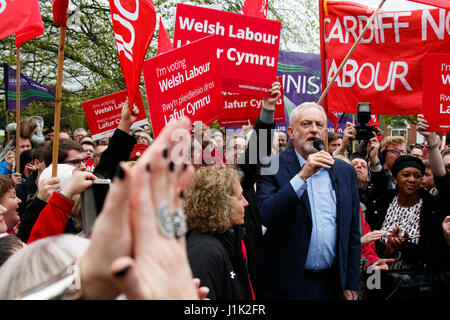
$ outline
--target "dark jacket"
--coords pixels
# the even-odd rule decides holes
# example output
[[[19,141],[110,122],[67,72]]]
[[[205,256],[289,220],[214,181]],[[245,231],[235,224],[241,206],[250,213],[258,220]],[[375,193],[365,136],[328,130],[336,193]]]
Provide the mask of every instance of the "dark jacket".
[[[108,179],[113,179],[115,173],[118,165],[122,161],[128,161],[131,152],[133,148],[136,143],[136,139],[129,134],[119,129],[115,129],[114,133],[109,142],[108,147],[102,154],[99,163],[96,167],[93,173],[100,178]]]
[[[48,203],[42,200],[37,197],[38,192],[37,190],[34,194],[29,196],[26,202],[26,208],[21,218],[21,223],[17,235],[23,242],[27,243],[33,227],[38,218],[40,213]]]
[[[420,213],[420,237],[417,245],[409,242],[405,242],[400,249],[402,256],[408,263],[412,264],[414,269],[436,269],[449,268],[449,253],[450,247],[446,245],[442,229],[442,223],[449,210],[442,201],[440,201],[434,197],[425,190],[421,188],[419,190],[419,196],[423,201]],[[384,175],[380,175],[374,174],[375,179],[371,179],[374,183],[374,191],[368,203],[366,213],[366,220],[369,224],[372,230],[380,230],[387,214],[389,206],[397,194],[398,190],[387,190],[387,181]],[[377,254],[381,257],[385,257],[384,254],[385,245],[378,241],[376,242]],[[440,192],[446,192],[439,185]],[[438,178],[438,184],[440,183]]]
[[[257,185],[257,196],[259,215],[262,224],[268,226],[257,255],[257,262],[251,267],[253,288],[260,291],[261,297],[265,299],[310,299],[311,280],[303,273],[311,237],[312,227],[311,209],[309,203],[308,192],[304,192],[300,199],[289,182],[302,169],[293,148],[270,157],[270,162],[261,169]],[[361,244],[360,239],[360,208],[359,197],[356,184],[356,177],[354,168],[343,161],[336,159],[332,170],[328,170],[337,198],[337,228],[336,259],[339,275],[338,285],[341,292],[346,289],[357,290],[359,285],[360,277],[359,273]]]
[[[270,155],[272,148],[272,143],[273,131],[275,128],[275,122],[269,124],[262,121],[258,115],[253,128],[253,132],[250,138],[245,154],[245,162],[241,164],[238,159],[238,167],[243,171],[244,175],[241,185],[243,189],[243,195],[249,204],[245,209],[244,221],[245,239],[246,249],[247,247],[249,269],[251,268],[262,239],[262,229],[260,220],[258,215],[258,211],[256,199],[256,194],[254,186],[256,182],[258,165],[260,163],[260,159]],[[254,157],[254,152],[261,157]],[[257,146],[253,150],[252,146]],[[259,148],[263,145],[263,149]]]
[[[242,228],[238,226],[234,226],[223,233],[207,234],[196,231],[190,231],[187,237],[187,245],[188,257],[194,278],[200,278],[200,285],[208,287],[210,291],[207,297],[213,300],[252,300],[252,295],[246,262],[243,258],[241,241],[243,236]]]
[[[30,177],[16,187],[16,195],[21,201],[21,202],[18,209],[19,217],[22,218],[26,208],[27,199],[29,195],[33,195],[38,189],[37,185],[36,184],[37,171],[33,171]]]

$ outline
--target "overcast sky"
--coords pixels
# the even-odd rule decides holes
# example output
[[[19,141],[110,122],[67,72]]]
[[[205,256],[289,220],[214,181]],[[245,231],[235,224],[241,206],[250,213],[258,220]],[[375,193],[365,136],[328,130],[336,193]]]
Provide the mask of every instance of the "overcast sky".
[[[425,5],[405,0],[386,0],[382,8],[382,10],[388,11],[397,10],[406,10],[417,9],[430,8],[430,6]],[[353,2],[357,2],[363,4],[376,8],[381,2],[381,0],[353,0]]]

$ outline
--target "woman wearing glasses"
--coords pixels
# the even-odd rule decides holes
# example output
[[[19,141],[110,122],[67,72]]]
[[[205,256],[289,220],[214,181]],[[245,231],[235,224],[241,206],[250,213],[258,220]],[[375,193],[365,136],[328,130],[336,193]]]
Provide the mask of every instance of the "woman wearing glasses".
[[[401,156],[406,154],[406,141],[403,137],[399,136],[389,136],[382,141],[381,148],[381,161],[383,166],[383,170],[389,180],[388,189],[395,189],[395,183],[393,179],[391,170],[395,160]]]

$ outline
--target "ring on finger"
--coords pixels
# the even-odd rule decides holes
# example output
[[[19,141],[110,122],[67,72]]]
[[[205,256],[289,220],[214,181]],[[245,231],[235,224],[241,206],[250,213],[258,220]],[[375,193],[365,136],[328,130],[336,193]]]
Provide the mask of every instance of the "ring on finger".
[[[168,202],[164,201],[158,206],[157,213],[157,226],[160,233],[164,236],[169,239],[174,237],[175,233],[175,229],[173,223],[172,218],[170,214],[170,206]]]

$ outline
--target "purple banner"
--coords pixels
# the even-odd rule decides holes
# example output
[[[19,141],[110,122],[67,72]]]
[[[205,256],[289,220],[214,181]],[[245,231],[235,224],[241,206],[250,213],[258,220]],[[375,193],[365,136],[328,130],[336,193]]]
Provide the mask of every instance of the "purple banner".
[[[47,88],[39,83],[27,77],[20,73],[20,104],[21,108],[27,105],[35,100],[55,101],[55,96],[52,91]],[[4,63],[3,65],[4,69],[4,79],[6,99],[7,109],[13,111],[16,109],[16,70]]]

